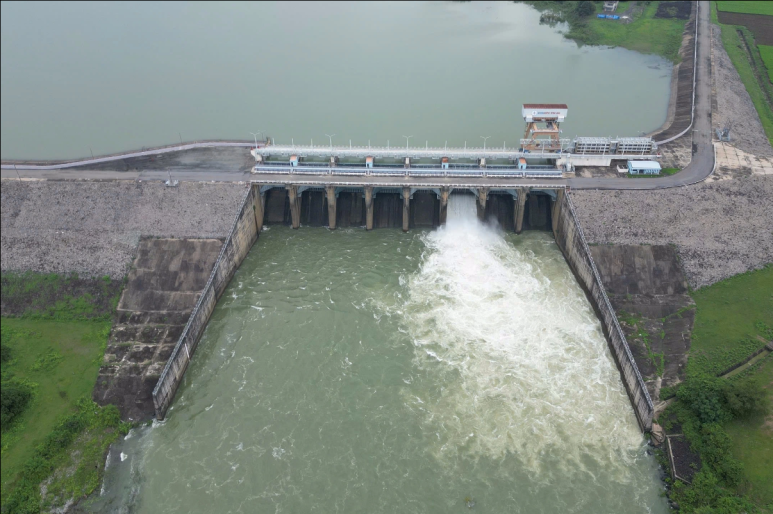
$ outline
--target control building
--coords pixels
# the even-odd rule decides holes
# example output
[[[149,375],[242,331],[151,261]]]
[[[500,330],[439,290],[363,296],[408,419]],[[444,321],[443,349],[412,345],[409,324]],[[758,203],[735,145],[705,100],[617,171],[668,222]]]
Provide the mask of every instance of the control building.
[[[524,137],[521,141],[521,147],[524,151],[561,152],[568,145],[569,141],[560,139],[560,123],[564,121],[567,115],[568,109],[567,104],[522,104],[522,114],[526,125]]]

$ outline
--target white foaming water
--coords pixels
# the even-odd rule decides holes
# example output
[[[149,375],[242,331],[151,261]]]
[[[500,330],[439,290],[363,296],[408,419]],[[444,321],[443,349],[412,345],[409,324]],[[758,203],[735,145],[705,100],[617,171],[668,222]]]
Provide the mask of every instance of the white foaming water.
[[[475,197],[456,195],[449,197],[447,226],[423,236],[427,247],[420,270],[408,279],[408,299],[401,310],[416,349],[415,364],[433,381],[443,385],[419,400],[426,411],[426,428],[437,433],[435,453],[440,460],[449,462],[461,455],[501,458],[514,454],[527,469],[547,480],[557,466],[562,472],[613,470],[617,480],[627,481],[627,467],[640,451],[642,439],[622,384],[595,315],[565,263],[539,255],[507,242],[502,233],[476,220]],[[405,403],[416,406],[416,396]]]

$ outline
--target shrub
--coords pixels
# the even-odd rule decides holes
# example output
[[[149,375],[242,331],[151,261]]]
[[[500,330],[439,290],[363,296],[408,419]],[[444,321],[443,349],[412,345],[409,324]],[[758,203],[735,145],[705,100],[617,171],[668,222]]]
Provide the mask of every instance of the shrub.
[[[750,380],[745,380],[730,384],[726,389],[725,394],[726,405],[735,418],[741,418],[747,417],[753,414],[762,413],[766,412],[766,395],[764,390],[757,382]]]
[[[677,393],[677,398],[685,403],[694,413],[702,424],[711,423],[722,423],[730,420],[733,416],[726,407],[725,390],[725,384],[721,378],[705,376],[693,377],[681,385]]]
[[[30,386],[23,383],[12,381],[5,381],[0,387],[0,430],[5,431],[15,418],[19,416],[25,409],[32,398],[32,390]]]
[[[743,471],[740,462],[734,459],[731,452],[731,442],[730,438],[721,425],[714,423],[704,425],[701,429],[701,457],[704,463],[714,470],[716,476],[729,486],[734,487],[743,479]]]
[[[4,344],[0,345],[0,363],[5,363],[11,360],[12,351],[10,347],[7,345]]]
[[[595,13],[595,8],[593,2],[587,0],[583,0],[577,3],[576,11],[577,15],[581,17],[586,17],[591,15]]]

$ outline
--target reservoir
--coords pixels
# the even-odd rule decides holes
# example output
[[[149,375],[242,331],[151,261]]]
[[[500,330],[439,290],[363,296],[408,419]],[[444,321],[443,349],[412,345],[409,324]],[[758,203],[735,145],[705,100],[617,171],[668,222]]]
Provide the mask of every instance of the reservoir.
[[[103,493],[90,507],[95,512],[396,512],[441,513],[458,511],[544,513],[667,513],[655,460],[648,453],[599,322],[549,232],[530,231],[518,236],[477,221],[473,195],[450,195],[447,225],[432,231],[381,230],[268,227],[233,278],[219,302],[165,422],[131,431],[127,439],[111,449]]]
[[[405,145],[407,135],[412,145],[482,146],[485,135],[489,146],[516,146],[522,135],[521,103],[566,103],[571,108],[561,136],[636,136],[656,129],[665,121],[672,65],[660,57],[643,55],[628,50],[578,46],[559,32],[567,27],[539,25],[539,12],[525,5],[508,2],[285,3],[279,2],[223,3],[1,3],[0,84],[0,153],[3,158],[75,158],[192,140],[221,138],[252,139],[250,132],[262,131],[279,143],[329,144],[329,133],[334,144]]]

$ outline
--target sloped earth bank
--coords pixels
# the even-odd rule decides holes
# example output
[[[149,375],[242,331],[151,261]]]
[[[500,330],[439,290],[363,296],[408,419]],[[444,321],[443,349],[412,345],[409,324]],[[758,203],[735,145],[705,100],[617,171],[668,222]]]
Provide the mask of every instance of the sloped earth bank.
[[[187,238],[225,238],[232,225],[235,209],[244,193],[245,184],[235,183],[195,183],[183,182],[177,187],[167,187],[161,182],[120,181],[106,182],[54,181],[22,181],[2,180],[0,254],[3,271],[37,271],[47,273],[77,273],[83,277],[105,276],[120,280],[127,272],[141,236]]]
[[[745,152],[762,157],[773,157],[773,150],[762,126],[759,116],[747,91],[722,44],[720,27],[712,23],[712,49],[713,53],[712,66],[714,97],[715,103],[712,108],[712,129],[731,127],[730,136],[732,144]],[[732,30],[732,27],[726,27],[725,30]]]
[[[758,268],[773,260],[773,178],[752,175],[744,178],[724,180],[679,188],[654,191],[575,191],[571,193],[588,242],[602,244],[675,244],[689,283],[694,288],[702,287],[739,273]]]

